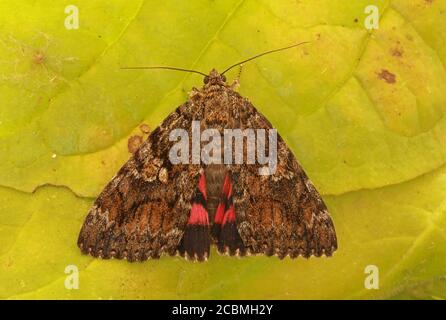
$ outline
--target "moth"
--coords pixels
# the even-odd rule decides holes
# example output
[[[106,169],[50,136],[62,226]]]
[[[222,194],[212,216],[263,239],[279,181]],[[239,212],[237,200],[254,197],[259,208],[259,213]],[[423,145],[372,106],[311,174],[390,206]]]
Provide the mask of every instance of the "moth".
[[[180,255],[192,260],[204,261],[209,257],[211,245],[215,245],[219,253],[241,256],[252,254],[276,255],[280,258],[289,257],[331,256],[338,246],[334,226],[323,200],[282,138],[277,135],[277,165],[273,174],[260,175],[261,165],[257,163],[198,163],[194,162],[173,164],[168,157],[176,141],[172,141],[170,132],[179,128],[191,128],[194,121],[199,121],[201,129],[212,128],[223,134],[224,129],[273,129],[271,123],[245,98],[240,95],[226,80],[225,73],[232,68],[265,54],[290,48],[298,45],[269,51],[233,65],[221,73],[213,69],[209,74],[191,70],[168,67],[162,68],[194,72],[204,75],[204,86],[199,89],[193,88],[188,100],[169,115],[148,137],[108,184],[91,207],[80,231],[78,245],[82,253],[105,259],[114,258],[141,261],[166,255]],[[133,67],[138,68],[157,68],[153,67]],[[245,146],[242,153],[248,152]]]

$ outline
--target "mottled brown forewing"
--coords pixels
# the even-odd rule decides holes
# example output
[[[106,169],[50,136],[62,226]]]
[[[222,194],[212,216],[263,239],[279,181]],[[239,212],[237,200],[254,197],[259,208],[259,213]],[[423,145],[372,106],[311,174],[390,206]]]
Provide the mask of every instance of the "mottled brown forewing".
[[[105,188],[94,203],[87,216],[79,235],[78,244],[82,252],[107,259],[112,257],[129,259],[129,261],[144,260],[148,258],[156,258],[163,254],[176,254],[178,244],[181,240],[188,217],[195,186],[198,180],[200,167],[196,165],[172,165],[168,158],[168,153],[172,143],[168,141],[170,129],[180,127],[189,128],[194,110],[186,103],[166,118],[161,125],[152,132],[148,138]]]
[[[237,224],[239,233],[245,246],[253,253],[263,253],[267,255],[276,255],[281,258],[288,255],[292,258],[299,256],[308,257],[313,255],[318,257],[324,254],[329,257],[337,248],[337,241],[334,227],[326,206],[312,183],[296,160],[293,154],[279,134],[277,144],[278,163],[276,172],[272,175],[258,176],[259,165],[245,165],[237,166],[232,169],[234,188],[234,202],[237,213]],[[253,107],[249,101],[243,100],[249,118],[245,121],[255,128],[272,129],[271,124]]]

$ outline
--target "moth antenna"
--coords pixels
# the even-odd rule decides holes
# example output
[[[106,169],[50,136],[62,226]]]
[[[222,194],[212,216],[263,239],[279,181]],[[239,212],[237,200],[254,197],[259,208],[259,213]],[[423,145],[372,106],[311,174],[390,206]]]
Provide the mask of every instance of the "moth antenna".
[[[190,69],[179,68],[175,67],[161,66],[138,66],[134,67],[122,67],[119,69],[130,70],[134,70],[153,69],[162,69],[180,71],[185,72],[196,73],[204,76],[208,76],[205,73],[198,71]]]
[[[277,49],[267,51],[256,55],[252,57],[232,65],[222,72],[221,75],[225,74],[227,72],[233,68],[239,65],[243,64],[247,62],[255,59],[268,54],[285,50],[290,49],[304,44],[311,43],[307,41],[305,42],[303,42],[289,46]]]

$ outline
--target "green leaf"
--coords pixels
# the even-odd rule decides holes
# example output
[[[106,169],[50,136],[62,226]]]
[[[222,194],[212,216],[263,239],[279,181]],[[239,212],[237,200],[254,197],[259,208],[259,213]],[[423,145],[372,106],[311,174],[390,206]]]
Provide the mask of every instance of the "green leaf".
[[[67,30],[64,25],[66,3],[49,1],[8,1],[0,3],[0,194],[0,298],[371,298],[407,297],[406,291],[423,284],[424,296],[444,297],[436,279],[445,276],[446,265],[446,165],[446,37],[445,2],[414,0],[365,1],[316,0],[292,1],[112,1],[77,1],[81,26],[76,30]],[[155,128],[166,115],[185,100],[190,89],[203,81],[198,76],[159,70],[145,71],[121,70],[122,66],[165,65],[196,69],[206,72],[214,67],[220,70],[253,54],[302,41],[312,41],[309,45],[261,58],[244,66],[239,91],[269,118],[290,146],[328,204],[337,229],[339,249],[333,258],[284,260],[262,257],[235,259],[218,256],[215,251],[207,264],[194,264],[181,259],[164,257],[158,261],[133,264],[122,261],[103,261],[80,255],[76,245],[77,235],[88,208],[107,182],[128,158],[127,140],[143,121]],[[379,29],[371,31],[364,29],[365,9],[371,2],[378,6],[381,16]],[[80,290],[67,290],[64,286],[66,265],[76,265],[80,271]],[[364,286],[366,265],[376,265],[380,272],[380,290],[367,290]],[[236,76],[237,69],[229,74],[229,81]]]
[[[446,294],[445,296],[446,288],[446,282],[444,278],[441,278],[430,281],[419,283],[392,297],[392,299],[397,300],[413,300],[417,299],[430,300],[442,300],[446,299]]]

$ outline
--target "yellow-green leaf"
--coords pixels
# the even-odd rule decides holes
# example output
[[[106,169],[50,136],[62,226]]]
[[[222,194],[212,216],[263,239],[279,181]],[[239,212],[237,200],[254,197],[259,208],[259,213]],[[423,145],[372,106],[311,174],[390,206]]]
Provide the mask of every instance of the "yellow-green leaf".
[[[336,298],[393,297],[422,285],[424,295],[439,297],[442,285],[427,286],[446,274],[446,187],[446,37],[445,2],[438,0],[361,0],[351,1],[329,0],[277,1],[231,0],[155,1],[76,1],[79,12],[79,30],[68,30],[64,26],[66,1],[18,1],[5,0],[0,3],[0,269],[0,298]],[[214,67],[220,70],[258,52],[310,40],[309,45],[261,58],[244,65],[239,91],[267,116],[287,142],[327,202],[337,229],[339,249],[333,258],[283,260],[261,257],[234,259],[213,254],[207,264],[195,264],[176,258],[164,257],[158,261],[130,264],[124,261],[103,261],[81,256],[76,246],[76,237],[89,206],[107,182],[128,158],[127,138],[137,132],[140,123],[147,122],[152,129],[178,105],[184,102],[191,88],[202,84],[200,76],[159,70],[143,71],[121,70],[122,66],[165,65],[196,69],[207,72]],[[80,272],[80,290],[67,290],[64,285],[66,265],[76,265]],[[380,290],[367,290],[364,285],[367,275],[363,270],[369,265],[376,265],[380,272]],[[364,27],[365,7],[377,5],[380,15],[379,30],[368,30]],[[230,81],[237,75],[234,69],[228,76]]]

